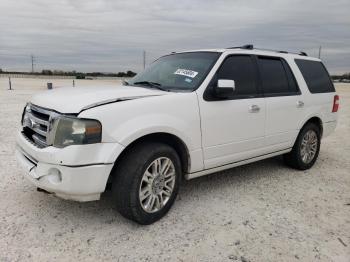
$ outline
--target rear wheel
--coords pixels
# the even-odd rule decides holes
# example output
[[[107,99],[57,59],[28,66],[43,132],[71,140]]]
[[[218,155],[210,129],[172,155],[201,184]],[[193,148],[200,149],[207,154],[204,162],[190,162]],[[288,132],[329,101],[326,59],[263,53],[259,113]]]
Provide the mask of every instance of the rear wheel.
[[[307,123],[300,132],[295,143],[291,152],[284,155],[284,160],[287,165],[300,170],[304,170],[308,169],[312,167],[316,161],[319,153],[320,147],[320,128],[316,124],[312,123]]]
[[[160,219],[168,212],[176,198],[178,192],[181,175],[181,163],[179,157],[174,149],[165,144],[159,143],[142,143],[130,149],[128,153],[121,160],[116,168],[116,172],[112,187],[112,191],[118,211],[125,217],[135,221],[141,224],[150,224]]]

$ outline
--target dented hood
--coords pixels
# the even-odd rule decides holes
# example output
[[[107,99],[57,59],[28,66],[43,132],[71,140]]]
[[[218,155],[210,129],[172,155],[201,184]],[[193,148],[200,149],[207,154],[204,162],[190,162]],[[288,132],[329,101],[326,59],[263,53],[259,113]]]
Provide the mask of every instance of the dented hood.
[[[153,96],[165,95],[169,93],[160,90],[131,86],[106,86],[108,87],[99,86],[97,87],[64,87],[46,91],[33,96],[31,103],[45,108],[52,109],[61,113],[78,113],[82,111],[99,105],[127,100],[138,99]]]

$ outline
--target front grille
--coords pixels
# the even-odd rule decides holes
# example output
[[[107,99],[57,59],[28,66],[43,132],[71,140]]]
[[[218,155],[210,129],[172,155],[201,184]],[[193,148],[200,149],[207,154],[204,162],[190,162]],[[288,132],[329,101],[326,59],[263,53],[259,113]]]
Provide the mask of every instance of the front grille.
[[[26,138],[39,148],[43,148],[48,146],[48,135],[50,128],[50,121],[52,117],[56,113],[47,109],[30,104],[28,104],[24,111],[22,123],[23,127],[23,133]]]

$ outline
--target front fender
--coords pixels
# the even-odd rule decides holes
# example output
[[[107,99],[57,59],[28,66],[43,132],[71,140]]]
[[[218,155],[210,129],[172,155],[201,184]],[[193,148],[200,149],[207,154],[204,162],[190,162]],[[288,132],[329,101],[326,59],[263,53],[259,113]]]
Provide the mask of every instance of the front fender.
[[[196,145],[195,141],[191,140],[190,134],[193,128],[185,121],[179,118],[166,114],[154,114],[150,115],[140,115],[128,120],[121,125],[120,125],[112,132],[111,136],[117,138],[118,142],[119,143],[125,146],[127,146],[137,139],[149,134],[156,133],[166,133],[174,135],[184,142],[187,146],[189,150],[195,150],[197,146]]]
[[[166,133],[174,135],[184,142],[190,153],[195,151],[200,156],[201,143],[200,118],[196,92],[190,93],[174,93],[167,95],[153,97],[149,97],[114,103],[93,108],[83,112],[78,116],[87,118],[98,119],[102,124],[103,133],[102,138],[103,142],[116,142],[126,147],[134,141],[143,136],[155,133]]]

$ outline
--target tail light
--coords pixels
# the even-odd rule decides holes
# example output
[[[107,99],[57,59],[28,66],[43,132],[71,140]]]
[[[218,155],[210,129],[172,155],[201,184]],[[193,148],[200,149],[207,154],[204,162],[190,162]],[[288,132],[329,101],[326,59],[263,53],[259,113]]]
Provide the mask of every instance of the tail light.
[[[335,95],[334,98],[332,112],[337,112],[339,108],[339,96],[337,95]]]

